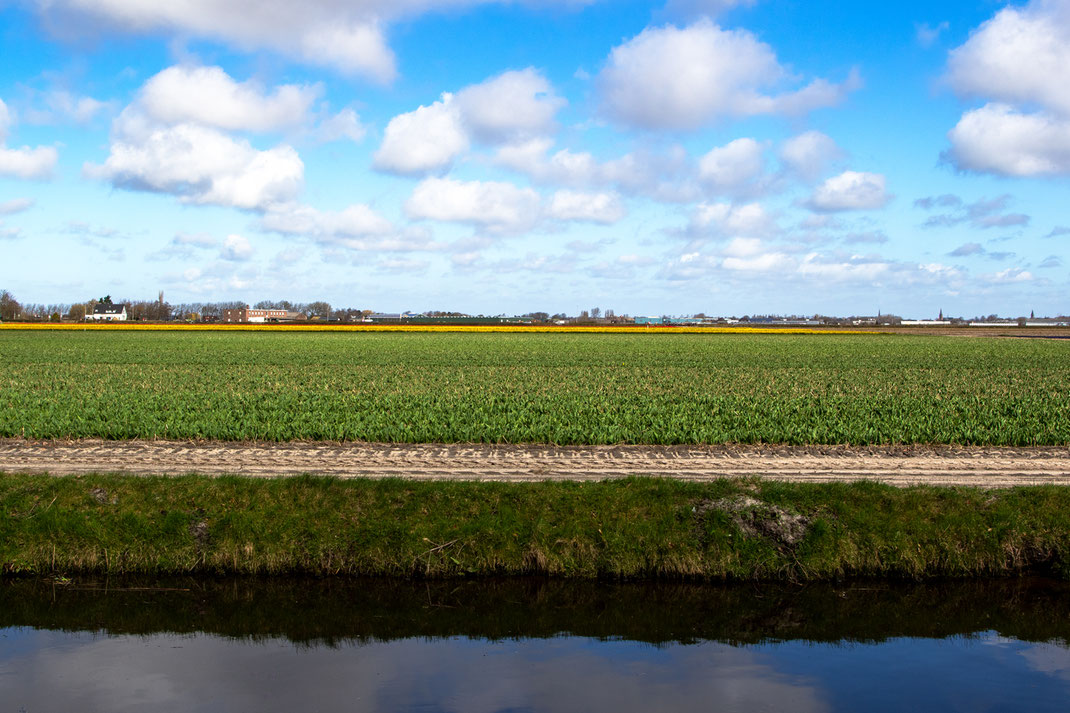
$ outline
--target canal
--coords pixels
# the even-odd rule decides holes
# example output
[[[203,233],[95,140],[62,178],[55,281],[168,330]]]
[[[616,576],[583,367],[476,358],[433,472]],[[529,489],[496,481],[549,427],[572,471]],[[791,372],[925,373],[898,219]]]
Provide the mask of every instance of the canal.
[[[0,711],[446,711],[836,711],[1066,711],[1070,705],[1070,584],[1040,578],[938,583],[851,582],[802,586],[654,584],[619,584],[528,579],[431,582],[380,580],[207,580],[199,578],[158,580],[0,581]]]

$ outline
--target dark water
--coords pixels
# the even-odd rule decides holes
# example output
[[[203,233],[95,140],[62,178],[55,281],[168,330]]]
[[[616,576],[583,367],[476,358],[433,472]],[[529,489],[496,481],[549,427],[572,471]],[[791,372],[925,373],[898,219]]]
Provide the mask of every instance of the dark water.
[[[199,580],[82,582],[62,587],[39,581],[0,582],[0,711],[84,711],[568,711],[1070,711],[1070,585],[1040,579],[938,584],[862,583],[797,587],[592,584],[525,580],[449,583],[362,581],[209,581]]]

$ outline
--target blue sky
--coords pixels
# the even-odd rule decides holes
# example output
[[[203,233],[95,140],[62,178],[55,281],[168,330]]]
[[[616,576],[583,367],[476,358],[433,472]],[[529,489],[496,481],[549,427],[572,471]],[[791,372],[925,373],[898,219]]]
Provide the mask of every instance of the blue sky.
[[[1068,276],[1070,141],[1070,1],[863,4],[756,0],[341,0],[148,3],[137,0],[28,0],[0,5],[0,285],[23,302],[66,303],[102,295],[149,300],[161,289],[170,302],[287,299],[389,311],[439,309],[476,313],[575,312],[597,306],[629,314],[896,313],[906,316],[1070,313]]]

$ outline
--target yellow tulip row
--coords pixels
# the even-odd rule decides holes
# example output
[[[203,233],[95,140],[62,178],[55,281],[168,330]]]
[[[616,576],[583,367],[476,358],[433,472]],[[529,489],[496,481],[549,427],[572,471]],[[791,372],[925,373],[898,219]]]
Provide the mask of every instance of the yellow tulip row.
[[[442,332],[465,333],[595,333],[618,334],[877,334],[871,331],[795,328],[717,327],[678,326],[670,327],[523,325],[471,325],[359,324],[353,325],[333,324],[192,324],[129,323],[0,323],[0,330],[127,331],[164,331],[305,332]]]

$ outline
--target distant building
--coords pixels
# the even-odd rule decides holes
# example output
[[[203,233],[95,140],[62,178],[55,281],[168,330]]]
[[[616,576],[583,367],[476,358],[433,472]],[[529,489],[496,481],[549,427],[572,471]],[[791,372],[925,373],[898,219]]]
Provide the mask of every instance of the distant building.
[[[282,309],[255,309],[247,307],[239,309],[225,309],[222,320],[223,323],[269,323],[303,321],[307,319],[306,315],[300,312],[294,312]]]
[[[1026,322],[1026,326],[1042,326],[1065,327],[1070,326],[1070,319],[1064,318],[1031,318]]]
[[[421,317],[420,315],[408,311],[400,313],[382,313],[374,312],[366,316],[363,320],[365,322],[398,322],[415,319]]]
[[[634,318],[634,324],[639,325],[700,325],[712,320],[696,317],[678,317],[656,316],[638,316]]]
[[[95,305],[92,313],[85,316],[87,320],[106,321],[128,321],[128,316],[125,303],[117,305],[108,303],[99,303]]]

